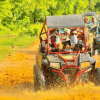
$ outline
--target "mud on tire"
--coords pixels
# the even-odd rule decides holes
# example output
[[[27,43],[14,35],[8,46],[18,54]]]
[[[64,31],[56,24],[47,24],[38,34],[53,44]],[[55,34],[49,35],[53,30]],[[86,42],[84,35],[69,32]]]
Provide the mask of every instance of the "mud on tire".
[[[94,69],[94,71],[92,72],[92,76],[93,76],[91,79],[91,80],[96,86],[100,86],[100,68],[98,68]]]
[[[96,68],[95,73],[96,71],[96,77],[97,81],[96,85],[100,85],[100,68]]]
[[[36,71],[38,70],[36,70],[36,65],[34,65],[33,68],[33,72],[34,84],[34,90],[35,92],[41,89],[44,89],[45,85],[45,79],[43,74],[41,70]]]

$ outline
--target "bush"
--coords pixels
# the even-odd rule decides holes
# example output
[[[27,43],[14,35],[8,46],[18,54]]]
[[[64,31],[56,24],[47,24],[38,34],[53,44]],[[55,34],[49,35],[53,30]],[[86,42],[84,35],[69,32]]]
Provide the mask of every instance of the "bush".
[[[42,26],[42,24],[35,23],[37,24],[31,24],[27,27],[28,28],[24,27],[22,29],[21,31],[20,29],[19,36],[23,36],[24,34],[32,36],[36,36],[34,35],[38,36],[41,30]]]

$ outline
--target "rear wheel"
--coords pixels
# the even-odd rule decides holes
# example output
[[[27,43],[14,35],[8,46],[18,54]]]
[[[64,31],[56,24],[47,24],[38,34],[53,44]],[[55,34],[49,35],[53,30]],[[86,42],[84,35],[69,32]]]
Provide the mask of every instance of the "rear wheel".
[[[92,82],[97,86],[99,85],[100,87],[100,68],[97,68],[93,70],[92,70],[91,74],[92,72],[90,80]]]

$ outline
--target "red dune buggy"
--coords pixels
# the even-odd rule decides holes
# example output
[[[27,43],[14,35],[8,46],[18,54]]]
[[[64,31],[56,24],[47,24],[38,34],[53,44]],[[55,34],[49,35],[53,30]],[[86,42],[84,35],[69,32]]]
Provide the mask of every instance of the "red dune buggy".
[[[91,48],[89,48],[86,44],[85,31],[84,29],[85,25],[82,19],[82,16],[80,15],[64,15],[62,16],[47,16],[45,21],[44,22],[39,38],[40,38],[40,43],[38,52],[36,55],[36,63],[34,66],[34,86],[35,90],[41,89],[42,88],[46,88],[50,86],[51,84],[55,86],[56,85],[73,85],[77,84],[81,79],[82,82],[86,82],[91,81],[95,83],[95,84],[99,84],[100,80],[100,68],[95,69],[95,67],[92,63],[91,65],[92,60],[96,60],[91,58]],[[69,34],[68,30],[71,30],[72,28],[76,29],[79,35],[85,36],[83,37],[78,38],[81,42],[75,45],[75,49],[74,50],[68,49],[65,48],[66,44],[70,42]],[[90,62],[90,65],[88,66],[83,67],[85,68],[81,68],[81,63],[83,63],[84,62]],[[56,41],[59,43],[61,42],[62,49],[59,49],[59,47]],[[58,31],[61,29],[62,29],[65,28],[65,31],[61,32]],[[56,31],[56,32],[53,31],[57,30]],[[46,26],[47,24],[47,28]]]

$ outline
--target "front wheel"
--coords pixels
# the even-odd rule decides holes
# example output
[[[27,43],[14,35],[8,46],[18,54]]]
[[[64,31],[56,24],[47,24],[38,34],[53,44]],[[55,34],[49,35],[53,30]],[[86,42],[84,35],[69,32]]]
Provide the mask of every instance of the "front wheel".
[[[45,85],[45,79],[42,71],[40,70],[36,70],[36,65],[33,66],[33,71],[34,83],[34,90],[37,91],[43,89],[44,89]]]
[[[97,68],[96,71],[96,77],[97,81],[96,85],[100,85],[100,68]]]

